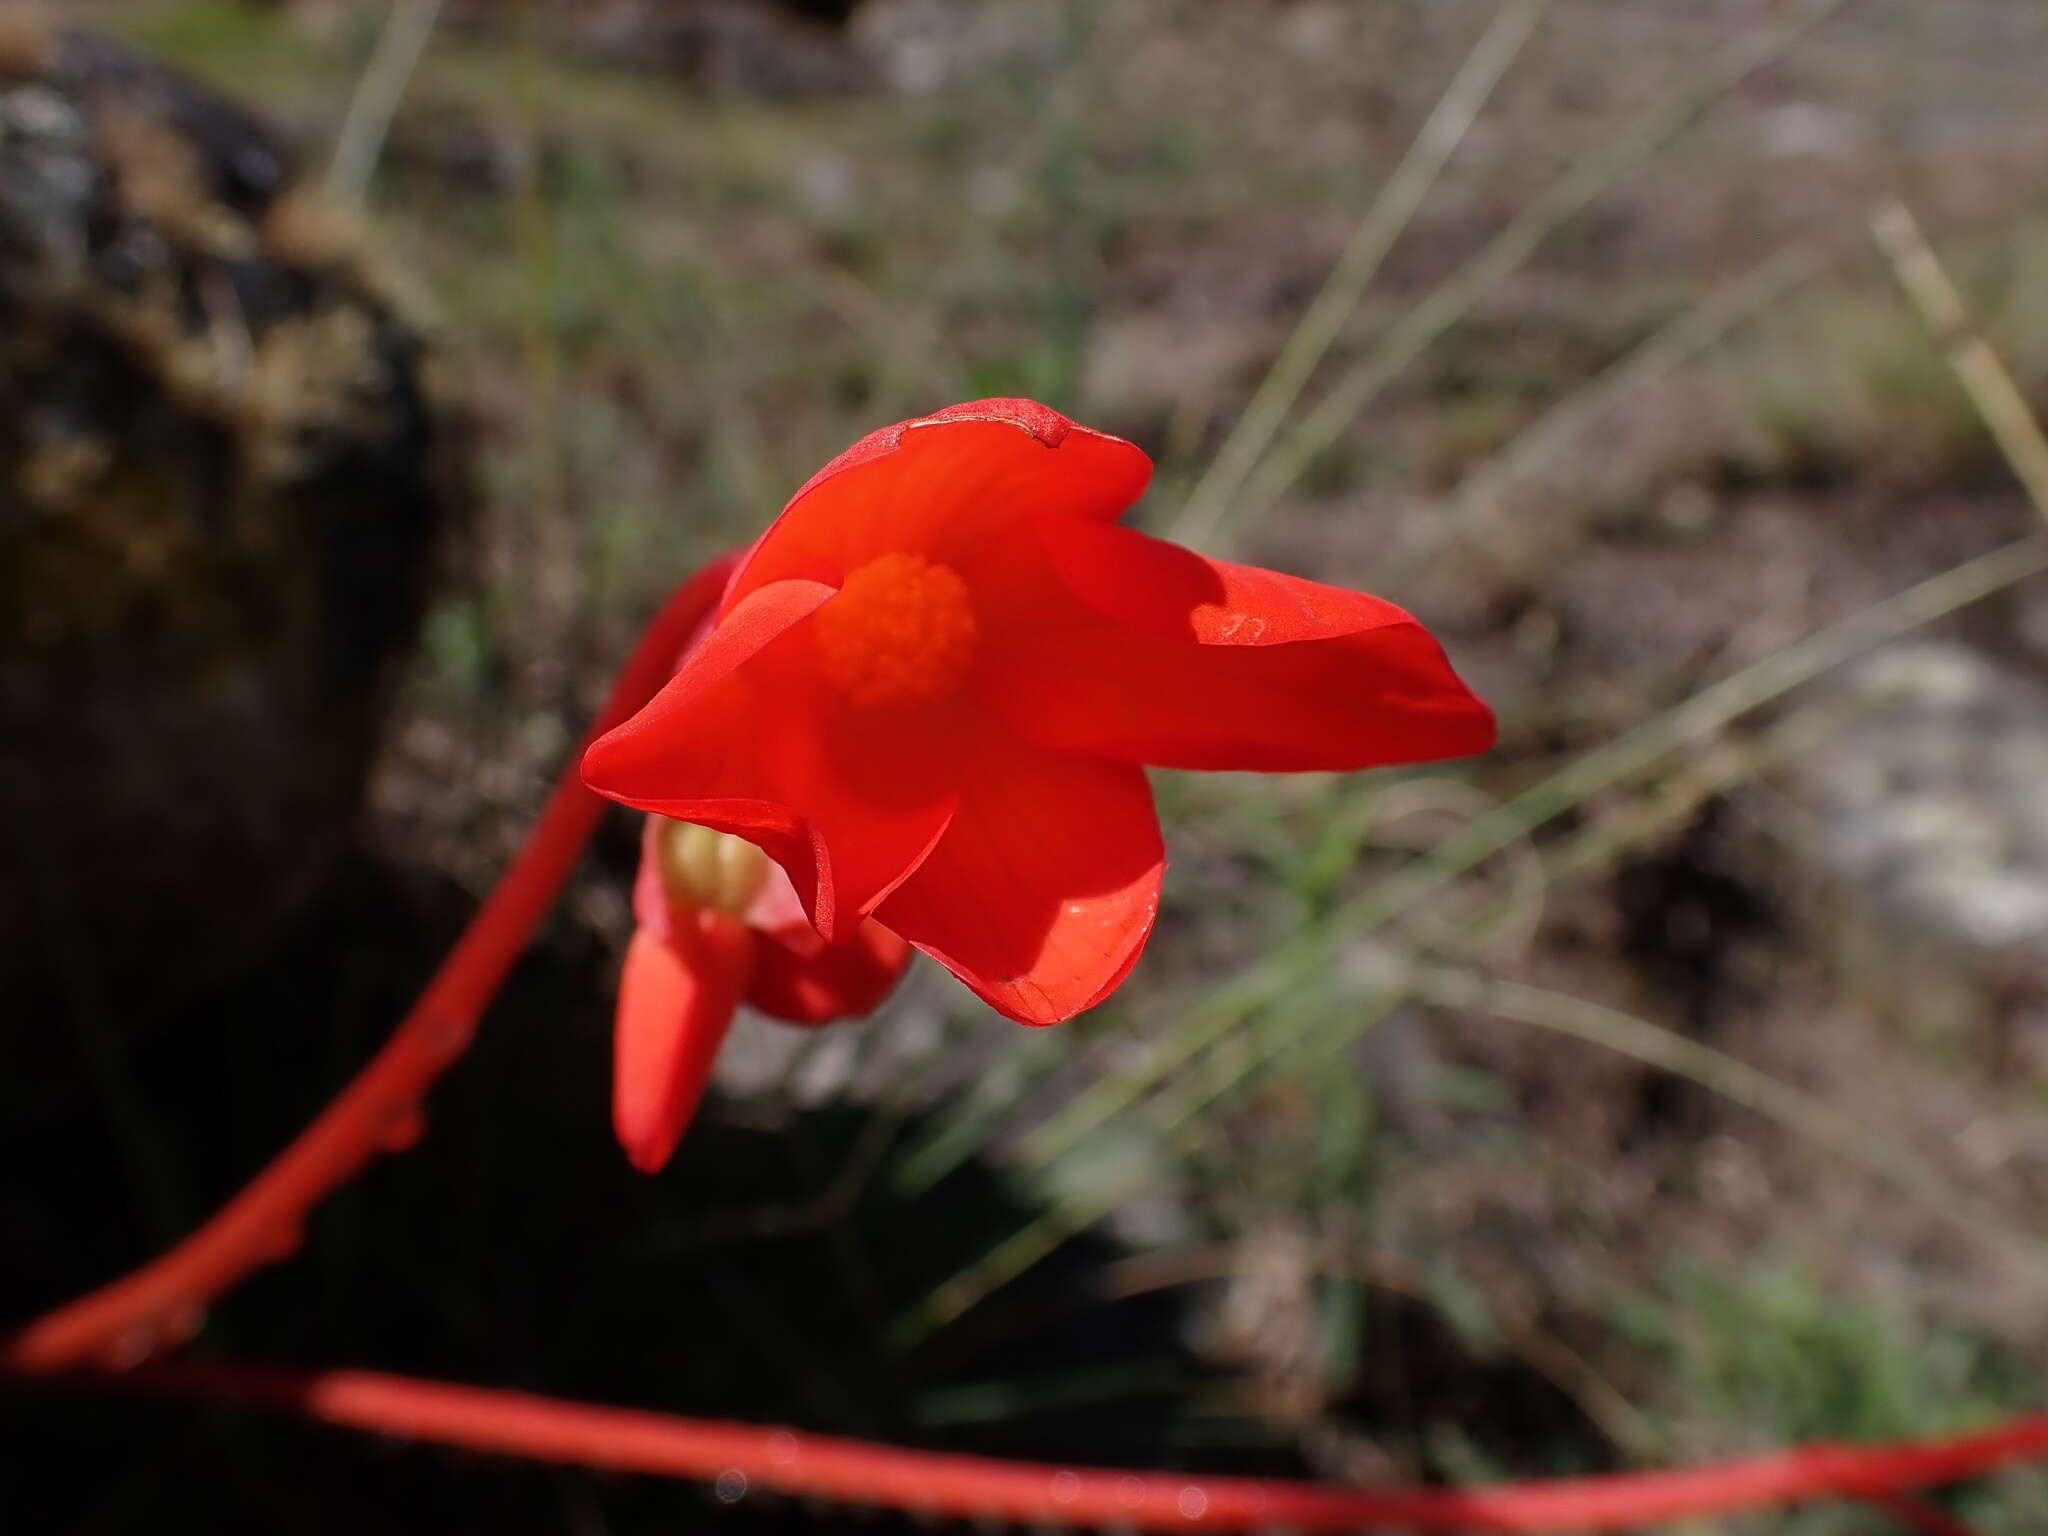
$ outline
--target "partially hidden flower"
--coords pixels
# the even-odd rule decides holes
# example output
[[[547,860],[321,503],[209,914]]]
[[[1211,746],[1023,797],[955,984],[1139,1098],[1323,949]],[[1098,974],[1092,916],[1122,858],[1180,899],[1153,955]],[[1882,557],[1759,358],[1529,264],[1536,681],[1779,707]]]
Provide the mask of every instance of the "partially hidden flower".
[[[583,772],[592,789],[634,807],[731,833],[760,846],[782,867],[817,933],[837,943],[872,918],[942,963],[1003,1014],[1032,1025],[1061,1021],[1101,1000],[1127,975],[1154,924],[1165,855],[1145,769],[1339,770],[1467,755],[1491,745],[1494,722],[1417,620],[1382,599],[1197,554],[1118,524],[1149,478],[1152,463],[1138,447],[1026,400],[981,400],[878,430],[839,455],[803,486],[734,572],[712,622],[660,696],[588,749]]]
[[[704,827],[650,815],[645,822],[632,902],[636,925],[621,977],[615,1023],[613,1115],[616,1134],[634,1166],[650,1173],[665,1165],[701,1098],[740,1002],[788,1022],[811,1025],[871,1012],[895,985],[909,961],[908,945],[876,923],[859,924],[842,942],[828,944],[808,920],[787,877],[754,844]]]

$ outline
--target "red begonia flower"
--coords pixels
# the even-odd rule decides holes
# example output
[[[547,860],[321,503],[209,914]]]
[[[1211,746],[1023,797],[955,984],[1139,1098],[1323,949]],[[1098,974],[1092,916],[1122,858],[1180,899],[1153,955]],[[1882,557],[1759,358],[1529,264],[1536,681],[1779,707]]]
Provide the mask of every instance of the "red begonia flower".
[[[589,749],[583,768],[591,788],[631,806],[734,833],[763,847],[785,870],[817,931],[841,939],[871,916],[940,961],[1001,1012],[1029,1024],[1061,1021],[1102,999],[1128,972],[1154,923],[1164,852],[1143,765],[1209,769],[1351,769],[1469,754],[1491,745],[1494,722],[1415,619],[1381,599],[1199,555],[1117,524],[1150,478],[1151,460],[1130,442],[1080,426],[1030,400],[980,400],[871,433],[805,484],[736,570],[713,623],[660,696]]]
[[[807,919],[786,876],[747,842],[706,829],[651,815],[646,821],[633,895],[636,928],[621,977],[615,1025],[614,1128],[633,1165],[650,1173],[665,1165],[696,1109],[740,1001],[791,1023],[812,1025],[872,1011],[893,987],[908,963],[908,945],[876,923],[861,924],[846,941],[828,945]]]

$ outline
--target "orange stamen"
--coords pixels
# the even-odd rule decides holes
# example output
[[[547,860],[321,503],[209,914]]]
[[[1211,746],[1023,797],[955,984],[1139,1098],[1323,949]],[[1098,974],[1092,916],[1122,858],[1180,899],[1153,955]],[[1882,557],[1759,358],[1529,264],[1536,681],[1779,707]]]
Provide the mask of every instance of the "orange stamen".
[[[857,708],[902,709],[934,703],[956,691],[974,657],[977,627],[967,586],[952,569],[904,552],[880,556],[850,573],[837,595],[816,612],[815,624],[823,670],[828,680]]]

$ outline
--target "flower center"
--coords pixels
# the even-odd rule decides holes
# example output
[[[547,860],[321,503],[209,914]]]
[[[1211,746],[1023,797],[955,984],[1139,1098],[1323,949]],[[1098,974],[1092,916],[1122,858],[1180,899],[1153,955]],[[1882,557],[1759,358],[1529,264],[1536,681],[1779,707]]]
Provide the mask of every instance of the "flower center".
[[[855,707],[898,710],[931,703],[952,694],[964,677],[974,656],[977,629],[967,586],[951,568],[905,553],[884,554],[851,572],[836,595],[818,610],[814,621],[824,675]]]
[[[656,851],[662,882],[672,901],[692,910],[709,907],[736,917],[744,915],[765,883],[770,869],[769,857],[753,844],[738,837],[698,825],[657,817]]]

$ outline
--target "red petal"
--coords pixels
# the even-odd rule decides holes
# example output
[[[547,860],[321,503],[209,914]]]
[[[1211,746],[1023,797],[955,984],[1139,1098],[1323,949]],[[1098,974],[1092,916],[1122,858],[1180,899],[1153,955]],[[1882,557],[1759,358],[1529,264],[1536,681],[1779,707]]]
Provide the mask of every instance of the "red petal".
[[[643,817],[639,854],[631,896],[631,909],[638,929],[664,942],[672,940],[674,925],[673,904],[661,871],[658,843],[663,823],[657,816]]]
[[[751,1006],[790,1023],[814,1025],[871,1012],[896,984],[909,961],[909,948],[904,941],[875,922],[861,923],[849,940],[829,945],[811,924],[790,882],[780,870],[773,870],[742,918],[756,934],[755,964],[745,998]]]
[[[948,755],[927,730],[873,729],[856,717],[837,715],[819,685],[802,623],[833,591],[816,583],[781,582],[749,594],[693,651],[664,691],[638,715],[594,743],[584,758],[583,775],[591,789],[639,809],[737,834],[759,844],[786,869],[812,920],[829,939],[845,936],[919,863],[950,820],[956,791],[946,772]]]
[[[837,1018],[863,1016],[873,1011],[895,986],[910,960],[908,943],[875,921],[862,924],[848,942],[826,945],[807,923],[780,935],[758,935],[755,967],[745,995],[748,1003],[763,1012],[796,1024],[821,1024]]]
[[[828,944],[811,924],[786,874],[775,867],[739,920],[756,935],[744,999],[754,1008],[788,1022],[810,1025],[871,1013],[895,986],[909,962],[909,945],[875,922],[862,923],[844,943]],[[702,916],[692,911],[678,913],[661,876],[658,843],[663,822],[650,816],[644,820],[641,853],[633,889],[632,906],[640,935],[689,948]]]
[[[728,1031],[750,966],[752,936],[736,919],[705,912],[693,931],[666,943],[644,929],[634,933],[621,978],[615,1026],[613,1119],[615,1131],[632,1164],[643,1172],[655,1172],[667,1162],[702,1097],[717,1052]]]
[[[1127,975],[1153,925],[1165,859],[1149,787],[1141,768],[1038,750],[991,734],[979,743],[975,766],[954,821],[924,864],[877,909],[881,920],[955,973],[1000,1012],[1030,1025],[1059,1022],[1098,1002]]]
[[[1178,768],[1259,770],[1346,769],[1436,759],[1483,751],[1494,741],[1493,715],[1456,676],[1435,640],[1407,613],[1384,600],[1253,567],[1218,562],[1121,526],[1047,520],[1036,531],[1070,598],[1046,597],[1039,627],[991,655],[985,673],[991,703],[1018,734],[1047,748]]]
[[[802,487],[756,546],[725,599],[728,605],[767,583],[796,578],[838,585],[853,570],[885,552],[910,552],[943,564],[969,564],[982,541],[1026,515],[1112,520],[1137,498],[1151,475],[1151,462],[1144,452],[1123,439],[1080,426],[1034,401],[994,399],[966,403],[873,432],[836,457]]]

